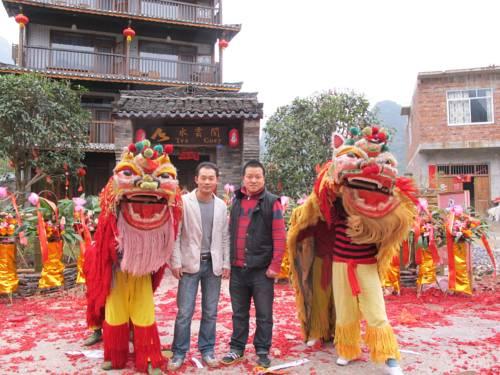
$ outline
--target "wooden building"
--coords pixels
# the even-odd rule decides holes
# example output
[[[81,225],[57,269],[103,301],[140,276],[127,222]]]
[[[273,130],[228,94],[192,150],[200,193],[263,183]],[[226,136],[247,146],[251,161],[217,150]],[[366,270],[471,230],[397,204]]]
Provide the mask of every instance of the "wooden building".
[[[89,89],[82,99],[82,105],[92,112],[92,122],[89,126],[89,141],[84,162],[88,169],[85,184],[86,194],[96,194],[106,182],[123,147],[133,141],[136,130],[143,129],[154,141],[176,144],[174,160],[179,168],[181,185],[192,187],[192,170],[198,161],[211,160],[222,166],[223,182],[237,183],[239,179],[236,172],[247,158],[258,157],[258,140],[262,106],[254,94],[240,93],[241,83],[223,83],[223,51],[240,29],[240,25],[227,25],[222,22],[222,0],[2,0],[9,16],[24,15],[30,20],[20,29],[19,44],[12,49],[16,65],[0,64],[0,74],[17,74],[25,72],[37,72],[56,79],[68,79]],[[241,142],[236,147],[229,147],[229,133],[234,128]],[[182,128],[190,134],[187,138],[179,137],[179,132]],[[197,128],[202,129],[202,139],[193,134]],[[218,128],[219,136],[212,136]]]

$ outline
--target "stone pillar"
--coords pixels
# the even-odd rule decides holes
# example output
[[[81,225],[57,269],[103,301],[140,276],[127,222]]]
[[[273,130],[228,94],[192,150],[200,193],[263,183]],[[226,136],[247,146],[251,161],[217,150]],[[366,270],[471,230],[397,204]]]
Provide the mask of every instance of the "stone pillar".
[[[242,144],[242,164],[251,159],[255,159],[259,160],[260,154],[260,144],[259,140],[260,130],[260,120],[259,119],[255,120],[243,120],[243,135],[241,140]]]
[[[223,193],[223,189],[224,185],[228,183],[237,186],[239,186],[241,182],[241,177],[240,172],[241,168],[242,160],[241,148],[233,149],[225,145],[218,145],[216,151],[216,164],[218,165],[220,174],[219,179],[218,194],[220,197]]]
[[[114,138],[116,161],[120,160],[123,148],[128,146],[133,140],[133,127],[132,120],[127,118],[118,118],[114,120]]]

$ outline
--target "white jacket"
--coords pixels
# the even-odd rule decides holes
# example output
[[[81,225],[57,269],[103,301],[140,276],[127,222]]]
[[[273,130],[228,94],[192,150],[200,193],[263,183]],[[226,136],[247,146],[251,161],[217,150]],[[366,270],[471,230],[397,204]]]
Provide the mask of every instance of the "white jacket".
[[[188,273],[195,273],[199,271],[200,267],[200,259],[202,235],[202,225],[200,209],[195,189],[191,192],[182,196],[183,204],[183,216],[178,235],[174,248],[171,264],[173,269],[182,267],[182,271]],[[212,237],[210,249],[212,261],[213,271],[216,276],[221,276],[223,268],[230,269],[228,218],[226,204],[219,198],[214,195],[214,211]]]

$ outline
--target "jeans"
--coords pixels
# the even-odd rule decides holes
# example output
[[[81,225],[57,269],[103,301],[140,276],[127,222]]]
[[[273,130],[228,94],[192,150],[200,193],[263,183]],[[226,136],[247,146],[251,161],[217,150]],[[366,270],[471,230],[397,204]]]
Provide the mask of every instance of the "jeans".
[[[199,272],[192,274],[184,273],[182,277],[179,281],[177,297],[177,301],[178,311],[175,323],[174,338],[172,347],[173,355],[183,357],[189,351],[191,332],[191,324],[194,311],[199,282],[201,282],[202,302],[202,316],[198,338],[198,348],[202,355],[214,354],[216,330],[217,308],[219,299],[221,284],[221,276],[215,276],[212,269],[212,263],[209,259],[208,261],[201,261]]]
[[[256,314],[256,329],[253,343],[257,354],[268,354],[270,349],[272,340],[274,285],[274,279],[268,278],[265,274],[267,268],[257,269],[248,269],[237,267],[232,267],[230,282],[230,292],[233,314],[232,318],[233,324],[233,331],[230,343],[231,350],[240,354],[244,353],[249,333],[249,325],[251,298],[253,297]]]

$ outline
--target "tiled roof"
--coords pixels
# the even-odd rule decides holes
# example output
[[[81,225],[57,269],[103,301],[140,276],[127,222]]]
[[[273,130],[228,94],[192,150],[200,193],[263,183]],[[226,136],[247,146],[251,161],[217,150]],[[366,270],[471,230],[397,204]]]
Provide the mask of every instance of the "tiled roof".
[[[15,65],[0,63],[0,73],[5,72],[34,73],[39,73],[45,75],[62,77],[70,79],[83,80],[90,80],[108,82],[120,82],[146,84],[155,84],[161,86],[173,85],[178,86],[191,85],[194,83],[187,81],[169,80],[144,77],[139,77],[116,74],[100,74],[76,72],[62,70],[48,69],[37,69],[21,67]],[[210,83],[196,82],[196,86],[218,89],[224,89],[237,90],[241,89],[242,84],[241,82],[231,83]]]
[[[195,119],[208,118],[222,118],[235,119],[239,118],[252,119],[261,119],[263,115],[263,104],[258,102],[257,93],[224,92],[193,86],[189,86],[181,88],[168,88],[160,90],[138,90],[120,91],[120,98],[115,105],[114,113],[117,117],[154,118],[191,118]]]

